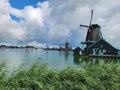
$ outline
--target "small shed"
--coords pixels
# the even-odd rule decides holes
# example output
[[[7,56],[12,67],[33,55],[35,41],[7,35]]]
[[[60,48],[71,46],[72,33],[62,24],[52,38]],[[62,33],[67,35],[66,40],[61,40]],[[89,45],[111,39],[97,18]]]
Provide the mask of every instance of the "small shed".
[[[82,53],[82,49],[79,47],[78,47],[74,49],[74,55],[81,55]]]
[[[110,44],[106,41],[103,39],[101,39],[99,40],[85,48],[84,51],[87,55],[118,55],[119,57],[120,53],[120,50],[117,49]]]

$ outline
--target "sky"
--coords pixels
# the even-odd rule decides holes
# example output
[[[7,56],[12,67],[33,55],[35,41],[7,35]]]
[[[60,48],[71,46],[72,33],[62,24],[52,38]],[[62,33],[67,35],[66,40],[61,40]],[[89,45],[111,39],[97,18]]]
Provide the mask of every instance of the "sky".
[[[46,47],[47,45],[52,46],[63,46],[66,41],[67,40],[70,44],[71,47],[75,47],[79,46],[82,47],[79,42],[85,41],[87,30],[87,28],[80,28],[80,24],[90,25],[89,24],[90,20],[91,10],[94,10],[92,24],[99,24],[101,27],[101,31],[105,40],[115,47],[119,49],[120,49],[120,17],[119,19],[120,13],[120,0],[0,0],[0,46],[1,44],[10,45],[33,45],[39,47]]]

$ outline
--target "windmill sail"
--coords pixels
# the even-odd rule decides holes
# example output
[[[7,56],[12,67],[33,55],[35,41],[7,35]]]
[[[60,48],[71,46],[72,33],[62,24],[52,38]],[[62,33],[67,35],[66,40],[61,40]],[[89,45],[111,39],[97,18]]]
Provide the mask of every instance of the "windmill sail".
[[[91,15],[90,22],[89,26],[85,25],[79,25],[82,27],[87,27],[88,29],[86,37],[86,41],[84,42],[82,42],[82,44],[86,44],[88,46],[94,42],[102,38],[103,38],[102,35],[101,31],[100,30],[100,26],[97,24],[92,24],[93,13],[93,9],[91,12]]]
[[[91,25],[92,21],[93,14],[93,10],[91,10],[91,17],[89,27]]]

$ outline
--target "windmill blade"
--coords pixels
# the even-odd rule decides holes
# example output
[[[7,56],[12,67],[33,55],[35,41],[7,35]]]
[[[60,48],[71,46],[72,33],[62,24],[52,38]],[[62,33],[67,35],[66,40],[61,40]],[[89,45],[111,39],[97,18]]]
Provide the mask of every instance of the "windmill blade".
[[[84,25],[80,25],[80,27],[87,27],[88,28],[90,26]]]
[[[91,10],[91,15],[89,27],[91,25],[92,21],[93,14],[93,10]]]

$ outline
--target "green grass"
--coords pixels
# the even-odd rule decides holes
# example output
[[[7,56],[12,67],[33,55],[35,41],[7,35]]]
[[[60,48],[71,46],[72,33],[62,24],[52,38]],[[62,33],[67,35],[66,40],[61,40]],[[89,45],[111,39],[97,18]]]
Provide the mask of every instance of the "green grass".
[[[0,90],[120,90],[120,68],[119,64],[111,63],[106,63],[94,65],[88,64],[86,65],[82,68],[77,68],[69,67],[61,71],[52,70],[47,68],[47,66],[39,63],[35,63],[29,70],[19,70],[10,75],[11,76],[6,75],[6,71],[4,68],[5,65],[3,64],[0,65]]]

